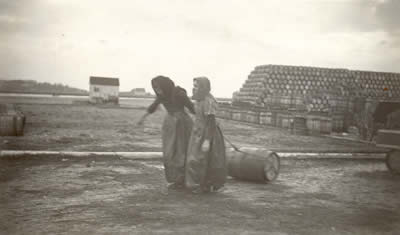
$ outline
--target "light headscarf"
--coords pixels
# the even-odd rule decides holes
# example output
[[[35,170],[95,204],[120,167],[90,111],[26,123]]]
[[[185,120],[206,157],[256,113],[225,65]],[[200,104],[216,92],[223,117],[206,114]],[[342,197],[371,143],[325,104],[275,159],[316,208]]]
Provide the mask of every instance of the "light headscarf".
[[[193,89],[193,99],[197,100],[198,101],[204,100],[206,96],[210,93],[211,89],[211,87],[209,79],[206,77],[197,77],[192,80],[197,83],[197,89]]]

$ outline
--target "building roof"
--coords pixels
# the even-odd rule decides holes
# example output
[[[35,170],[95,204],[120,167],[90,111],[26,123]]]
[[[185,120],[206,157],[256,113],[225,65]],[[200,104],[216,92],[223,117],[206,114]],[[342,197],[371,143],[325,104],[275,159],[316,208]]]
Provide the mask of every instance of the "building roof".
[[[90,84],[93,85],[102,85],[115,86],[119,86],[119,80],[118,78],[100,77],[95,76],[91,76],[90,79]]]

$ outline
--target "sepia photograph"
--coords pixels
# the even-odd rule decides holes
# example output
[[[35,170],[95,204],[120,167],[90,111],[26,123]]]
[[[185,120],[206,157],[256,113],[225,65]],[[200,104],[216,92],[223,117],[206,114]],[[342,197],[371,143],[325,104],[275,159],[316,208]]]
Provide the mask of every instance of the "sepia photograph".
[[[113,0],[0,0],[0,235],[45,234],[206,234],[247,235],[392,235],[400,233],[400,0]]]

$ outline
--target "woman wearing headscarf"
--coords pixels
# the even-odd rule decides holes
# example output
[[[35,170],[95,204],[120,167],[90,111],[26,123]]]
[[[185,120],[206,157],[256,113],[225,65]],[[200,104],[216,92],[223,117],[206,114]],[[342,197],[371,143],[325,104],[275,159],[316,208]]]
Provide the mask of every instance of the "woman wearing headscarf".
[[[187,95],[185,89],[175,85],[173,81],[170,78],[162,76],[158,76],[152,79],[151,83],[156,95],[155,101],[148,107],[147,111],[137,124],[142,125],[146,117],[154,112],[161,103],[164,106],[167,112],[162,125],[162,146],[166,180],[170,183],[169,188],[177,189],[184,187],[185,170],[185,163],[189,138],[192,130],[193,122],[189,115],[185,111],[184,106],[194,115],[195,112],[193,104]]]
[[[223,135],[219,126],[216,121],[217,102],[210,92],[211,88],[209,79],[205,77],[194,78],[193,98],[196,100],[195,106],[196,114],[193,128],[189,143],[186,165],[185,185],[195,193],[216,191],[222,187],[225,183],[227,174],[225,158],[225,145]]]

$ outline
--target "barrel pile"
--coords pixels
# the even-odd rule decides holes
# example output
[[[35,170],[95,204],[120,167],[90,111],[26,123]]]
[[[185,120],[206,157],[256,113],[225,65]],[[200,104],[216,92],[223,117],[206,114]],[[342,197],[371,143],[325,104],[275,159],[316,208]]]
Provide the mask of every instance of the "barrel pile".
[[[400,74],[391,73],[360,71],[343,69],[297,66],[275,65],[261,65],[256,67],[251,72],[240,90],[234,94],[232,108],[225,107],[222,116],[226,118],[235,120],[282,127],[293,127],[296,114],[304,112],[308,113],[305,117],[307,127],[311,132],[326,133],[343,130],[346,114],[353,111],[356,96],[372,99],[400,101]],[[304,120],[298,118],[296,126],[300,125],[304,126]],[[299,133],[306,133],[306,131],[299,131]],[[291,112],[288,110],[296,110]]]
[[[355,81],[357,87],[361,94],[358,94],[367,98],[380,99],[396,99],[400,98],[400,74],[379,72],[357,71],[351,71],[351,74]]]
[[[345,69],[319,68],[315,67],[273,65],[262,65],[256,67],[250,74],[240,90],[235,95],[235,100],[252,104],[285,108],[305,104],[310,111],[318,112],[329,111],[342,111],[346,107],[348,108],[346,100],[350,100],[354,96],[361,95],[367,98],[400,98],[400,74],[378,72],[356,71]]]

